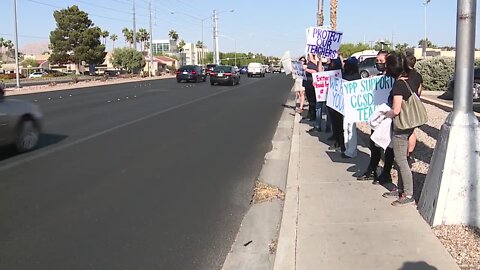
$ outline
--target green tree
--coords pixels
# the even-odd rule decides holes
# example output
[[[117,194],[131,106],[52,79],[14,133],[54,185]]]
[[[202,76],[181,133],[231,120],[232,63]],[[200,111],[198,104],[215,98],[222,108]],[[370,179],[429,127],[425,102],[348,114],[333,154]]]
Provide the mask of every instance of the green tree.
[[[122,34],[124,35],[126,45],[128,42],[130,48],[131,46],[132,48],[133,42],[133,30],[131,30],[127,28],[123,28],[122,30]]]
[[[203,42],[201,41],[197,41],[196,45],[194,46],[197,48],[203,48],[204,46]]]
[[[401,43],[395,45],[395,50],[397,51],[404,52],[408,51],[406,50],[409,49],[409,45],[407,43],[399,44]]]
[[[118,48],[113,51],[111,59],[112,65],[117,68],[121,68],[126,70],[129,72],[137,72],[144,67],[145,67],[146,63],[144,55],[140,52],[132,48]]]
[[[35,60],[32,58],[28,58],[24,60],[21,63],[21,65],[25,68],[30,67],[28,66],[33,67],[38,67],[39,65],[36,60]]]
[[[100,28],[95,26],[88,17],[88,14],[82,11],[75,5],[65,9],[54,11],[53,15],[57,25],[56,29],[50,33],[50,48],[52,52],[49,58],[50,62],[57,64],[75,63],[78,67],[83,60],[90,65],[97,65],[103,63],[106,55],[105,49],[105,45],[101,44],[100,39],[102,32]]]
[[[427,37],[426,41],[427,39],[427,48],[437,48],[436,44],[435,46]],[[420,39],[422,40],[419,40],[418,45],[419,48],[422,48],[424,43],[424,39]]]
[[[345,44],[341,44],[339,52],[343,58],[347,58],[351,56],[352,54],[366,50],[371,49],[369,45],[364,43],[356,43],[358,44],[350,43],[343,43]]]
[[[108,31],[105,30],[101,32],[101,35],[104,40],[102,41],[104,41],[104,45],[106,45],[107,38],[111,35],[110,34]]]
[[[182,38],[178,44],[178,52],[182,52],[184,51],[184,47],[186,44],[184,40]]]
[[[118,38],[119,37],[115,34],[112,34],[110,37],[110,38],[112,41],[112,48],[115,49],[115,42]]]
[[[145,42],[149,40],[150,39],[150,35],[145,28],[140,28],[137,34],[138,40],[140,41],[141,45],[142,51],[145,51]]]
[[[170,30],[168,35],[171,40],[177,41],[179,37],[178,33],[174,30]]]

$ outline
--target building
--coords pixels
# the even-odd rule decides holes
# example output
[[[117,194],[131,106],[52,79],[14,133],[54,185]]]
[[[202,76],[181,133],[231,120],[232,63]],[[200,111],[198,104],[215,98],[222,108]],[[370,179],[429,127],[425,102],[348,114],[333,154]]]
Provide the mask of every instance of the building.
[[[177,42],[173,40],[169,39],[165,39],[163,40],[153,40],[152,43],[152,47],[153,53],[154,55],[163,54],[169,54],[176,53],[177,51]]]
[[[450,57],[455,58],[456,52],[455,50],[445,50],[439,49],[427,48],[426,54],[426,58],[436,57],[437,56]],[[414,56],[418,59],[424,59],[423,52],[423,48],[414,48],[413,51],[414,52]],[[480,58],[480,51],[475,51],[474,53],[474,57],[476,58]]]
[[[186,43],[184,47],[183,53],[184,53],[183,57],[185,58],[183,62],[187,65],[205,65],[204,60],[206,56],[206,55],[209,51],[207,50],[209,49],[204,46],[203,48],[197,48],[195,43]]]

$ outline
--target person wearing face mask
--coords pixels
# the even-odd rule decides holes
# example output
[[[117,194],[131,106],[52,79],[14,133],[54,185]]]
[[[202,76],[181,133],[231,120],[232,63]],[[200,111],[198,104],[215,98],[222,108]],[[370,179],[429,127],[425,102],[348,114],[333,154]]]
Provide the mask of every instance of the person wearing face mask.
[[[377,168],[380,161],[381,160],[382,148],[378,146],[370,139],[369,142],[369,148],[371,152],[370,161],[368,166],[366,172],[359,177],[357,177],[357,180],[362,181],[373,181],[372,184],[387,184],[392,182],[391,175],[391,170],[393,166],[394,160],[394,153],[393,148],[388,147],[385,151],[384,158],[384,166],[381,174],[377,177]],[[380,51],[377,55],[376,62],[376,66],[380,73],[377,75],[385,75],[386,67],[386,61],[387,51]]]

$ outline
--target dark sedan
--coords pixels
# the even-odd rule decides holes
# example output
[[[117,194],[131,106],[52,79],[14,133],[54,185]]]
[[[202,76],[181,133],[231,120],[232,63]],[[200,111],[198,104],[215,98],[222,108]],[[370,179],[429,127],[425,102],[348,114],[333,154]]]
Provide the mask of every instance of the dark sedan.
[[[480,67],[474,67],[474,79],[472,87],[472,96],[473,100],[480,100]],[[440,96],[439,97],[439,98],[447,100],[453,100],[454,94],[454,88],[455,90],[454,83],[455,82],[453,79],[448,83],[448,87],[446,92]]]
[[[241,66],[239,69],[240,74],[247,74],[248,72],[248,67],[246,66]]]
[[[206,76],[201,67],[197,65],[187,65],[185,66],[181,66],[176,72],[176,78],[179,83],[182,81],[191,82],[189,81],[197,82],[206,81]]]
[[[232,66],[216,66],[210,74],[210,81],[211,85],[220,84],[225,84],[235,86],[233,85],[239,84],[240,80],[240,75],[238,71]]]

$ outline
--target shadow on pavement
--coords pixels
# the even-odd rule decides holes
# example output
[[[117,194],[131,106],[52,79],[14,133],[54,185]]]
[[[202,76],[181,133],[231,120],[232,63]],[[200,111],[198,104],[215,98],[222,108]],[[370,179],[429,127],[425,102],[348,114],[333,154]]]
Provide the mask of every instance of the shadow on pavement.
[[[64,135],[52,134],[45,133],[47,134],[42,134],[39,143],[37,147],[34,151],[43,148],[56,144],[62,141],[68,137],[68,136]],[[19,155],[19,154],[13,146],[2,146],[4,147],[0,147],[0,161],[2,161],[13,157]]]
[[[397,270],[437,270],[437,268],[423,261],[419,261],[421,262],[405,262],[404,265],[400,268]]]

